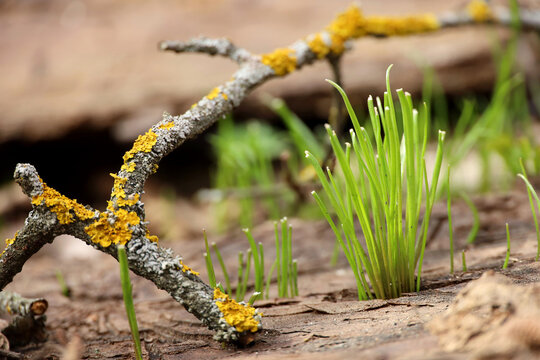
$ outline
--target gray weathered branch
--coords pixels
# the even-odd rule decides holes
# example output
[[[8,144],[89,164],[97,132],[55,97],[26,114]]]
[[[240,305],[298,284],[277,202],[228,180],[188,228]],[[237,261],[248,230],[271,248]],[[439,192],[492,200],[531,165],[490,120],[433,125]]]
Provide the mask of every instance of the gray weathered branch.
[[[186,42],[178,41],[164,41],[160,43],[160,49],[163,51],[170,51],[178,53],[190,52],[197,53],[205,53],[211,55],[217,55],[230,58],[232,60],[240,64],[250,59],[252,54],[245,49],[236,47],[229,39],[223,38],[216,39],[204,37],[197,37]]]

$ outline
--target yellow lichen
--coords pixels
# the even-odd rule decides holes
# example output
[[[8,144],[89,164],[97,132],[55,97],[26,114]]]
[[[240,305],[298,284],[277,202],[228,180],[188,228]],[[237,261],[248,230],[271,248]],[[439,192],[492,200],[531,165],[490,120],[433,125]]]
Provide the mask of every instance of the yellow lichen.
[[[284,48],[278,48],[274,52],[262,55],[262,63],[272,68],[277,76],[282,76],[292,72],[296,69],[296,57],[290,54],[294,52],[292,49]]]
[[[398,18],[375,16],[366,18],[365,29],[367,34],[388,36],[403,35],[426,32],[437,30],[440,26],[436,17],[431,14],[425,14],[425,15],[402,17],[404,18]]]
[[[18,231],[17,231],[14,236],[13,238],[6,239],[5,242],[6,244],[4,249],[0,255],[0,257],[5,253],[9,246],[13,244],[15,241],[18,235]]]
[[[68,224],[75,221],[74,215],[81,220],[86,220],[91,218],[94,216],[94,212],[85,208],[84,206],[80,204],[75,200],[69,198],[59,193],[59,192],[42,182],[43,188],[43,192],[39,195],[33,197],[31,201],[33,205],[40,205],[44,204],[54,213],[61,224]]]
[[[319,59],[323,58],[329,53],[330,49],[327,44],[326,44],[322,38],[321,34],[316,34],[311,41],[308,42],[308,45],[311,50]]]
[[[210,100],[212,100],[214,99],[219,95],[221,94],[222,98],[226,100],[228,99],[228,96],[217,87],[213,89],[212,90],[206,97]]]
[[[244,331],[257,332],[259,323],[254,317],[255,315],[255,309],[249,305],[241,305],[222,292],[217,287],[214,291],[214,298],[219,309],[223,313],[223,317],[228,324],[235,327],[238,332],[246,332]]]
[[[195,108],[198,104],[199,103],[195,103],[191,105],[190,109],[191,109]]]
[[[125,171],[130,173],[134,171],[136,166],[136,163],[132,161],[132,162],[122,164],[121,170]]]
[[[147,229],[146,231],[146,238],[152,242],[158,243],[159,240],[158,236],[154,235],[150,235],[149,231]]]
[[[127,163],[129,159],[133,158],[134,155],[139,152],[150,152],[153,147],[157,141],[157,135],[154,131],[150,130],[143,135],[139,135],[134,144],[131,150],[125,153],[123,157],[124,163]]]
[[[326,29],[330,34],[332,43],[330,47],[332,53],[339,55],[345,50],[344,45],[345,41],[362,36],[365,34],[364,24],[365,20],[360,10],[357,6],[353,5],[349,7],[349,9],[339,15],[328,25]]]
[[[134,205],[139,201],[140,197],[140,195],[138,194],[136,194],[129,199],[122,198],[118,198],[117,201],[117,206],[121,208],[122,207],[130,206]]]
[[[332,23],[326,27],[326,31],[330,34],[331,43],[329,47],[331,52],[336,55],[341,54],[345,49],[345,41],[367,35],[375,35],[388,36],[401,35],[426,32],[438,29],[440,25],[435,15],[429,14],[399,18],[395,17],[386,17],[378,16],[364,17],[360,9],[353,4],[347,11],[338,15]],[[316,36],[308,45],[318,57],[324,57],[323,53],[326,48],[320,36]]]
[[[132,211],[130,212],[124,209],[119,209],[114,213],[114,217],[113,221],[109,221],[109,217],[108,213],[104,212],[100,214],[100,218],[90,225],[85,228],[86,233],[89,235],[92,241],[104,247],[107,247],[114,243],[123,245],[131,239],[132,233],[131,226],[135,226],[140,223],[140,219],[136,213]]]
[[[206,96],[209,100],[212,100],[217,97],[220,91],[218,87],[217,87],[213,89],[212,89],[210,93]]]
[[[467,6],[467,12],[475,22],[485,22],[493,20],[494,16],[492,11],[486,2],[482,0],[472,0]]]
[[[174,121],[169,121],[171,122],[168,122],[159,126],[160,129],[171,129],[174,125]]]
[[[356,5],[351,5],[346,11],[338,15],[327,27],[327,31],[340,37],[344,39],[347,39],[359,37],[365,34],[363,27],[365,20],[361,11]]]
[[[193,274],[198,276],[200,273],[196,271],[195,271],[188,266],[184,264],[182,260],[180,260],[180,264],[182,267],[182,272],[191,272]]]

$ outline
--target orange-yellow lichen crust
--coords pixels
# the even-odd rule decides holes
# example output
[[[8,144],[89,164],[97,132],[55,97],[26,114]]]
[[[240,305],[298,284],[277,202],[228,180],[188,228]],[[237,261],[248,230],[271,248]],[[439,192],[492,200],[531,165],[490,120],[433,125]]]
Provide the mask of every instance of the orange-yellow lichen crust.
[[[323,58],[330,52],[335,55],[340,55],[345,49],[345,42],[349,40],[367,35],[379,35],[383,36],[406,35],[406,34],[427,32],[437,30],[440,26],[436,16],[429,14],[415,16],[399,17],[390,17],[374,16],[364,17],[361,11],[356,5],[352,5],[344,12],[338,15],[325,29],[329,34],[331,41],[330,47],[324,42],[320,33],[315,35],[307,42],[312,52],[316,54],[318,58]]]
[[[143,135],[139,135],[134,144],[132,148],[127,152],[123,155],[124,164],[127,164],[129,159],[133,158],[136,153],[141,152],[150,152],[153,147],[157,141],[157,134],[150,129]]]
[[[308,41],[308,45],[311,51],[316,55],[318,59],[324,58],[329,52],[330,50],[328,46],[324,41],[321,34],[319,33],[314,35],[312,39]]]
[[[216,87],[217,88],[212,89],[210,93],[206,96],[209,100],[213,100],[214,99],[219,95],[221,94],[222,98],[226,100],[228,99],[228,95],[223,92],[221,92],[220,88]],[[196,105],[195,103],[194,105]]]
[[[422,33],[436,30],[440,27],[437,17],[431,14],[423,14],[425,15],[410,16],[398,18],[375,16],[366,18],[365,29],[367,34],[387,36],[405,35],[415,33]]]
[[[180,264],[182,268],[182,272],[190,272],[195,275],[200,275],[200,273],[194,270],[188,266],[184,264],[182,260],[180,260]]]
[[[467,6],[467,12],[475,22],[485,22],[493,20],[494,18],[493,12],[486,2],[482,0],[472,0]]]
[[[0,255],[0,257],[4,254],[8,247],[14,243],[18,235],[18,231],[17,231],[14,236],[13,238],[6,239],[5,242],[6,244],[4,249]]]
[[[248,331],[253,332],[257,332],[260,323],[254,318],[256,309],[249,305],[243,305],[238,303],[222,292],[218,288],[214,288],[214,298],[219,309],[223,313],[223,317],[228,324],[235,327],[238,332],[244,332]]]
[[[174,125],[174,121],[169,121],[171,122],[168,122],[159,126],[160,129],[165,129],[167,130],[171,129]]]
[[[294,71],[296,69],[297,61],[296,57],[290,54],[295,51],[287,48],[278,48],[273,53],[263,54],[261,60],[263,64],[269,66],[274,70],[275,74],[279,76],[283,76]]]
[[[146,232],[146,238],[152,242],[158,243],[159,241],[159,240],[158,236],[154,235],[150,235],[149,231],[147,229]]]
[[[93,211],[89,210],[75,200],[69,198],[61,194],[54,189],[48,186],[40,179],[43,186],[43,192],[39,195],[32,197],[32,204],[37,206],[43,204],[49,208],[56,216],[60,224],[68,224],[75,221],[75,216],[80,220],[86,220],[91,218],[95,215]]]
[[[111,173],[110,175],[115,179],[111,196],[116,198],[116,203],[119,208],[123,207],[135,205],[140,199],[140,195],[136,194],[129,199],[127,197],[124,190],[124,186],[127,181],[127,178],[121,177],[115,174]],[[108,209],[114,212],[114,208],[111,202],[109,201]]]
[[[330,35],[331,36],[332,44],[330,48],[333,54],[338,55],[342,53],[345,49],[344,43],[348,40],[365,35],[364,25],[365,20],[360,9],[355,5],[351,5],[348,10],[338,15],[326,28]]]
[[[130,173],[134,171],[136,166],[136,163],[132,161],[126,163],[124,163],[121,168],[122,171],[128,172]]]
[[[128,211],[124,209],[119,209],[114,212],[115,220],[111,223],[109,220],[109,214],[106,212],[101,213],[99,219],[85,228],[86,233],[89,235],[92,241],[104,247],[109,247],[112,243],[117,244],[124,245],[132,238],[132,231],[130,227],[138,225],[140,223],[140,219],[136,213],[132,211]]]

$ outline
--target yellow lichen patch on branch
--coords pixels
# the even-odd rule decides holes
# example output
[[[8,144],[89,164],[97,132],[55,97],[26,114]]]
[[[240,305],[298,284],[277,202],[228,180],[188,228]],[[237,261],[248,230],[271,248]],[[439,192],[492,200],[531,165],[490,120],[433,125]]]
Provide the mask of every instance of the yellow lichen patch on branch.
[[[159,126],[160,129],[167,129],[167,130],[172,128],[174,126],[174,122],[173,121],[169,121],[171,122],[168,122]]]
[[[140,195],[136,194],[128,198],[125,193],[124,186],[128,179],[117,175],[113,173],[109,173],[115,180],[113,187],[113,190],[111,196],[116,198],[116,203],[117,207],[123,207],[135,205],[140,199]],[[114,207],[112,203],[113,202],[109,202],[108,209],[114,212]]]
[[[187,273],[185,272],[190,272],[195,275],[200,275],[200,273],[194,270],[188,266],[184,264],[182,260],[180,260],[180,264],[182,268],[182,272]]]
[[[374,16],[366,18],[365,29],[367,34],[387,36],[404,35],[416,33],[420,33],[433,31],[439,29],[440,25],[436,17],[431,14],[424,14],[426,15],[410,16],[400,18],[396,17],[390,17]]]
[[[154,235],[150,235],[149,231],[148,230],[147,228],[146,233],[146,238],[152,242],[158,243],[159,240],[158,236]]]
[[[257,332],[260,323],[254,318],[256,309],[249,305],[243,305],[238,303],[222,292],[217,287],[214,291],[214,298],[219,309],[223,313],[223,317],[228,324],[235,327],[238,332],[246,332],[244,331]]]
[[[308,43],[308,45],[311,50],[317,57],[319,59],[323,58],[329,53],[330,49],[329,47],[324,41],[321,34],[320,33],[315,35],[314,36]]]
[[[294,71],[296,69],[297,61],[296,57],[290,54],[294,52],[292,49],[284,48],[278,48],[274,52],[262,55],[262,63],[270,67],[274,70],[275,74],[279,76],[283,76]]]
[[[206,97],[210,100],[212,100],[214,99],[219,95],[221,94],[222,98],[226,100],[228,99],[228,96],[217,87],[213,89],[212,90]],[[194,105],[196,105],[195,103]]]
[[[119,209],[114,214],[114,220],[109,222],[109,215],[105,212],[101,213],[100,218],[90,225],[85,227],[85,231],[90,237],[93,242],[105,247],[107,247],[114,243],[115,244],[125,245],[131,238],[132,234],[131,226],[135,226],[140,223],[140,219],[136,213],[132,211],[130,212],[124,209]]]
[[[86,208],[75,200],[69,198],[63,195],[40,180],[43,186],[43,192],[39,195],[33,197],[31,203],[36,206],[44,204],[55,214],[60,224],[68,224],[74,222],[75,218],[71,212],[72,211],[79,220],[86,220],[94,217],[94,212]]]
[[[336,55],[340,54],[345,50],[344,44],[347,40],[359,37],[365,34],[364,26],[365,20],[360,9],[353,4],[349,9],[337,16],[326,28],[331,37],[332,43],[330,49]]]
[[[140,199],[140,195],[139,194],[135,194],[131,199],[119,198],[117,200],[117,204],[119,208],[123,207],[135,205],[139,200]]]
[[[14,236],[15,237],[11,238],[5,240],[5,244],[6,244],[4,249],[0,255],[0,257],[5,253],[9,246],[13,244],[18,235],[18,231],[17,231]]]
[[[482,0],[472,0],[467,6],[467,12],[475,22],[485,22],[493,20],[494,18],[493,12],[486,2]]]
[[[139,135],[134,144],[131,150],[125,153],[123,157],[124,163],[127,163],[129,159],[133,158],[134,155],[139,152],[150,152],[153,147],[157,141],[157,135],[154,131],[150,130],[143,135]]]
[[[136,163],[132,161],[133,162],[124,163],[121,168],[121,170],[125,171],[130,173],[134,171],[136,166]]]

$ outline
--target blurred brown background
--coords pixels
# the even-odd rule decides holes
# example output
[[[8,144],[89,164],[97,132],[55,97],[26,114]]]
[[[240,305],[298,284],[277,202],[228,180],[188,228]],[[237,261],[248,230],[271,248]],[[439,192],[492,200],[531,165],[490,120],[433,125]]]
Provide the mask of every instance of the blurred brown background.
[[[230,78],[237,66],[226,59],[194,54],[176,55],[157,51],[158,41],[166,39],[186,40],[194,36],[228,37],[238,45],[256,53],[268,52],[324,28],[335,15],[350,5],[350,0],[327,1],[319,0],[272,1],[258,0],[166,0],[153,2],[137,0],[126,1],[86,0],[0,0],[0,150],[4,159],[0,165],[0,181],[10,183],[15,163],[29,162],[35,165],[46,182],[68,195],[102,208],[109,195],[112,179],[108,174],[118,170],[123,152],[130,148],[132,140],[160,119],[162,112],[182,113],[211,89]],[[421,64],[434,68],[446,92],[452,97],[474,92],[489,92],[494,80],[492,52],[495,43],[508,37],[508,30],[491,26],[471,27],[444,30],[436,34],[386,39],[360,38],[343,60],[344,85],[356,104],[362,104],[369,93],[378,94],[383,91],[385,69],[393,62],[392,85],[418,94],[423,82]],[[237,111],[235,117],[272,117],[259,101],[262,92],[284,97],[294,111],[310,124],[324,122],[329,108],[330,87],[323,80],[331,76],[327,63],[318,63],[283,79],[275,80],[257,89]],[[188,143],[164,160],[154,181],[165,178],[174,183],[180,193],[190,194],[198,187],[208,185],[208,167],[210,159],[205,139],[201,138]],[[463,0],[433,1],[427,0],[409,1],[388,0],[384,1],[364,1],[361,5],[365,14],[407,15],[413,13],[455,11],[467,5]],[[518,60],[530,81],[537,81],[540,70],[540,43],[536,34],[524,34],[520,42]],[[525,1],[526,6],[540,8],[540,1]]]

